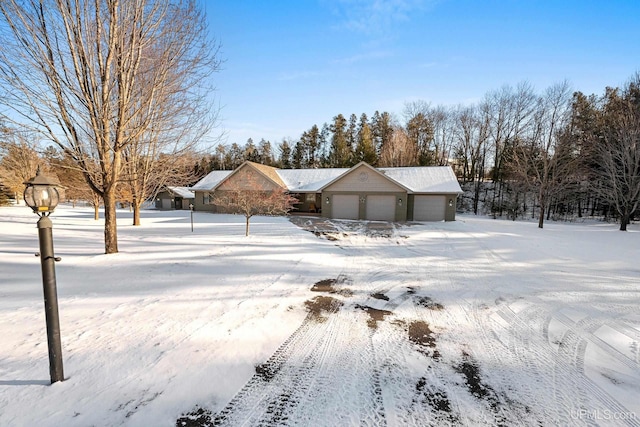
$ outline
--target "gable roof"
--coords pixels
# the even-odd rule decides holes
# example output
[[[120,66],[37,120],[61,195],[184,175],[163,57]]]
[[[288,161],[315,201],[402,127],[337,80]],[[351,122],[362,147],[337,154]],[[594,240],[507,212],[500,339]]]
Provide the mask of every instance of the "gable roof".
[[[320,191],[341,179],[345,176],[351,173],[357,169],[361,167],[365,167],[370,170],[374,173],[384,177],[385,179],[389,180],[395,184],[409,191],[409,189],[401,183],[387,176],[381,170],[377,169],[365,162],[360,162],[349,169],[329,182],[323,185],[320,189]]]
[[[414,167],[382,168],[378,169],[384,174],[407,187],[412,193],[462,193],[459,183],[451,167],[447,166],[435,166],[433,167]]]
[[[183,198],[184,199],[190,199],[195,197],[194,193],[190,187],[178,187],[168,186],[167,189],[175,195],[176,195]]]
[[[450,166],[417,167],[374,168],[366,163],[362,162],[351,168],[288,169],[281,169],[246,161],[234,171],[213,171],[192,187],[191,190],[208,191],[213,191],[227,178],[244,166],[250,166],[275,183],[291,192],[320,192],[326,187],[356,168],[365,165],[376,173],[384,175],[387,179],[404,188],[410,193],[462,193],[461,188],[453,171]]]
[[[241,168],[246,165],[252,167],[256,169],[263,175],[270,180],[277,184],[279,186],[288,189],[288,188],[277,172],[278,170],[274,167],[269,166],[247,161],[245,163],[236,169],[237,171]]]
[[[324,186],[349,170],[349,168],[322,168],[318,169],[278,169],[277,172],[284,182],[289,191],[298,192],[319,192]]]
[[[214,170],[207,175],[193,186],[192,185],[192,190],[211,191],[215,188],[230,175],[234,171],[226,170]]]

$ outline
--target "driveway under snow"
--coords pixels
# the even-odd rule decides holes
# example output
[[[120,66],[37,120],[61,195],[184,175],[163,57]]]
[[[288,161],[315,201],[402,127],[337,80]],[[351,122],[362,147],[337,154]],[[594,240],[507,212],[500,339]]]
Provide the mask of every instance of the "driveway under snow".
[[[102,221],[93,221],[91,210],[62,207],[52,215],[56,255],[63,257],[57,268],[65,375],[66,381],[49,386],[47,348],[37,244],[36,217],[23,207],[0,208],[0,425],[86,426],[258,425],[640,425],[640,234],[636,225],[623,234],[614,223],[548,224],[540,231],[536,223],[493,220],[462,215],[456,222],[394,225],[353,221],[331,222],[253,217],[251,237],[244,238],[244,217],[195,213],[194,233],[190,229],[189,212],[144,211],[142,227],[132,227],[129,212],[119,212],[120,254],[103,255]]]

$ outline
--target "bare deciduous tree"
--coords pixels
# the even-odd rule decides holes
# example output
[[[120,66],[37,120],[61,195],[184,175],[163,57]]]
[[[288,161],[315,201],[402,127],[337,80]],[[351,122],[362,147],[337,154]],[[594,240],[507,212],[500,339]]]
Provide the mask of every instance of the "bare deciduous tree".
[[[422,166],[431,165],[435,163],[431,146],[434,136],[434,126],[430,119],[430,112],[431,108],[430,104],[422,101],[417,101],[405,104],[404,110],[404,114],[406,122],[406,132],[410,142],[416,147],[416,162]]]
[[[604,112],[604,127],[601,139],[594,142],[595,156],[598,166],[592,169],[594,189],[601,197],[613,206],[620,219],[620,231],[626,231],[632,215],[640,209],[640,74],[636,74],[623,91],[609,90],[606,96]]]
[[[20,197],[24,189],[24,182],[36,175],[37,167],[42,163],[37,151],[37,147],[32,138],[24,133],[7,128],[0,129],[0,182],[12,193]]]
[[[417,152],[416,147],[409,138],[405,130],[401,126],[395,125],[392,128],[393,130],[388,140],[382,147],[380,155],[379,165],[383,167],[394,167],[413,166],[417,165]]]
[[[5,0],[0,3],[0,27],[3,43],[0,53],[0,102],[11,112],[3,118],[36,131],[65,151],[82,170],[89,185],[105,202],[105,253],[118,252],[116,224],[117,187],[122,177],[125,150],[137,141],[147,143],[157,136],[165,141],[175,134],[190,131],[183,126],[198,116],[190,106],[190,101],[201,101],[205,95],[200,89],[206,86],[209,74],[217,69],[216,50],[209,51],[205,22],[195,0],[140,0],[136,1],[106,0]],[[97,176],[92,173],[94,164],[98,166]]]
[[[545,93],[537,99],[530,132],[522,136],[514,142],[512,155],[509,160],[508,168],[525,189],[536,191],[540,208],[539,215],[538,227],[543,229],[545,213],[552,198],[566,187],[572,178],[571,170],[575,167],[570,151],[562,149],[560,142],[560,137],[568,122],[569,116],[569,104],[571,93],[567,82],[562,82],[547,89]]]
[[[271,190],[256,190],[256,188],[263,188],[263,182],[257,174],[253,173],[245,173],[242,179],[229,180],[223,183],[218,190],[214,193],[213,204],[220,208],[223,212],[242,214],[245,218],[245,236],[249,236],[250,218],[256,215],[267,215],[271,216],[282,215],[286,215],[289,211],[293,209],[294,204],[299,203],[298,199],[292,196],[283,188],[275,188]]]

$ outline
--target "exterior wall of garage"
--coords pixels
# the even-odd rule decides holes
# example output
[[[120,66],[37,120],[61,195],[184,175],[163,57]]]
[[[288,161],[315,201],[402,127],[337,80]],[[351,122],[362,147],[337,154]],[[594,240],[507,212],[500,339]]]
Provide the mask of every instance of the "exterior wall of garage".
[[[437,195],[430,194],[429,196],[440,196],[445,198],[445,205],[443,214],[441,218],[433,220],[440,221],[455,221],[456,208],[457,194],[443,194]],[[408,196],[407,211],[407,221],[416,221],[420,220],[415,216],[416,203],[415,201],[416,197],[424,196],[426,195],[419,195],[411,194]]]
[[[448,194],[447,197],[447,204],[445,216],[445,221],[455,221],[456,208],[457,204],[457,194]]]
[[[407,190],[369,166],[363,165],[355,168],[334,182],[325,187],[322,193],[322,216],[329,218],[347,217],[351,219],[358,219],[363,220],[370,219],[379,220],[380,216],[392,209],[395,213],[394,218],[387,218],[393,221],[407,221]],[[357,199],[357,217],[351,206],[356,197]],[[374,203],[381,208],[379,212],[374,212],[372,208]],[[349,203],[349,206],[340,206],[335,203]],[[390,206],[380,206],[379,204],[386,201]]]
[[[358,200],[358,217],[353,219],[367,220],[367,204],[368,196],[375,195],[381,195],[381,193],[375,193],[356,191],[352,191],[348,192],[344,191],[338,192],[328,191],[324,191],[321,198],[322,202],[322,206],[321,211],[322,217],[331,218],[336,218],[334,206],[335,202],[334,196],[349,195],[356,196]],[[395,192],[391,193],[382,193],[386,195],[394,196],[395,214],[394,221],[407,221],[407,208],[408,196],[406,192]]]

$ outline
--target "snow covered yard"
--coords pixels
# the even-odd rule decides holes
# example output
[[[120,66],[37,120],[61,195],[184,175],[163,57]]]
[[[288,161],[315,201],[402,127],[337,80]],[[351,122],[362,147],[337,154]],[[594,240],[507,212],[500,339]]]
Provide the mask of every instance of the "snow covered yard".
[[[224,424],[267,425],[640,425],[640,231],[635,224],[624,234],[613,223],[563,224],[547,222],[543,231],[533,223],[502,221],[463,215],[454,223],[396,225],[387,233],[369,233],[364,222],[333,222],[331,232],[312,234],[282,218],[252,218],[252,236],[244,238],[244,217],[195,213],[195,232],[190,231],[189,211],[144,211],[142,227],[132,227],[129,212],[119,212],[119,255],[103,255],[103,221],[93,221],[91,210],[62,206],[52,215],[55,251],[63,260],[56,265],[66,381],[49,386],[46,336],[37,240],[36,217],[25,207],[0,208],[0,425],[17,426],[155,426]]]

